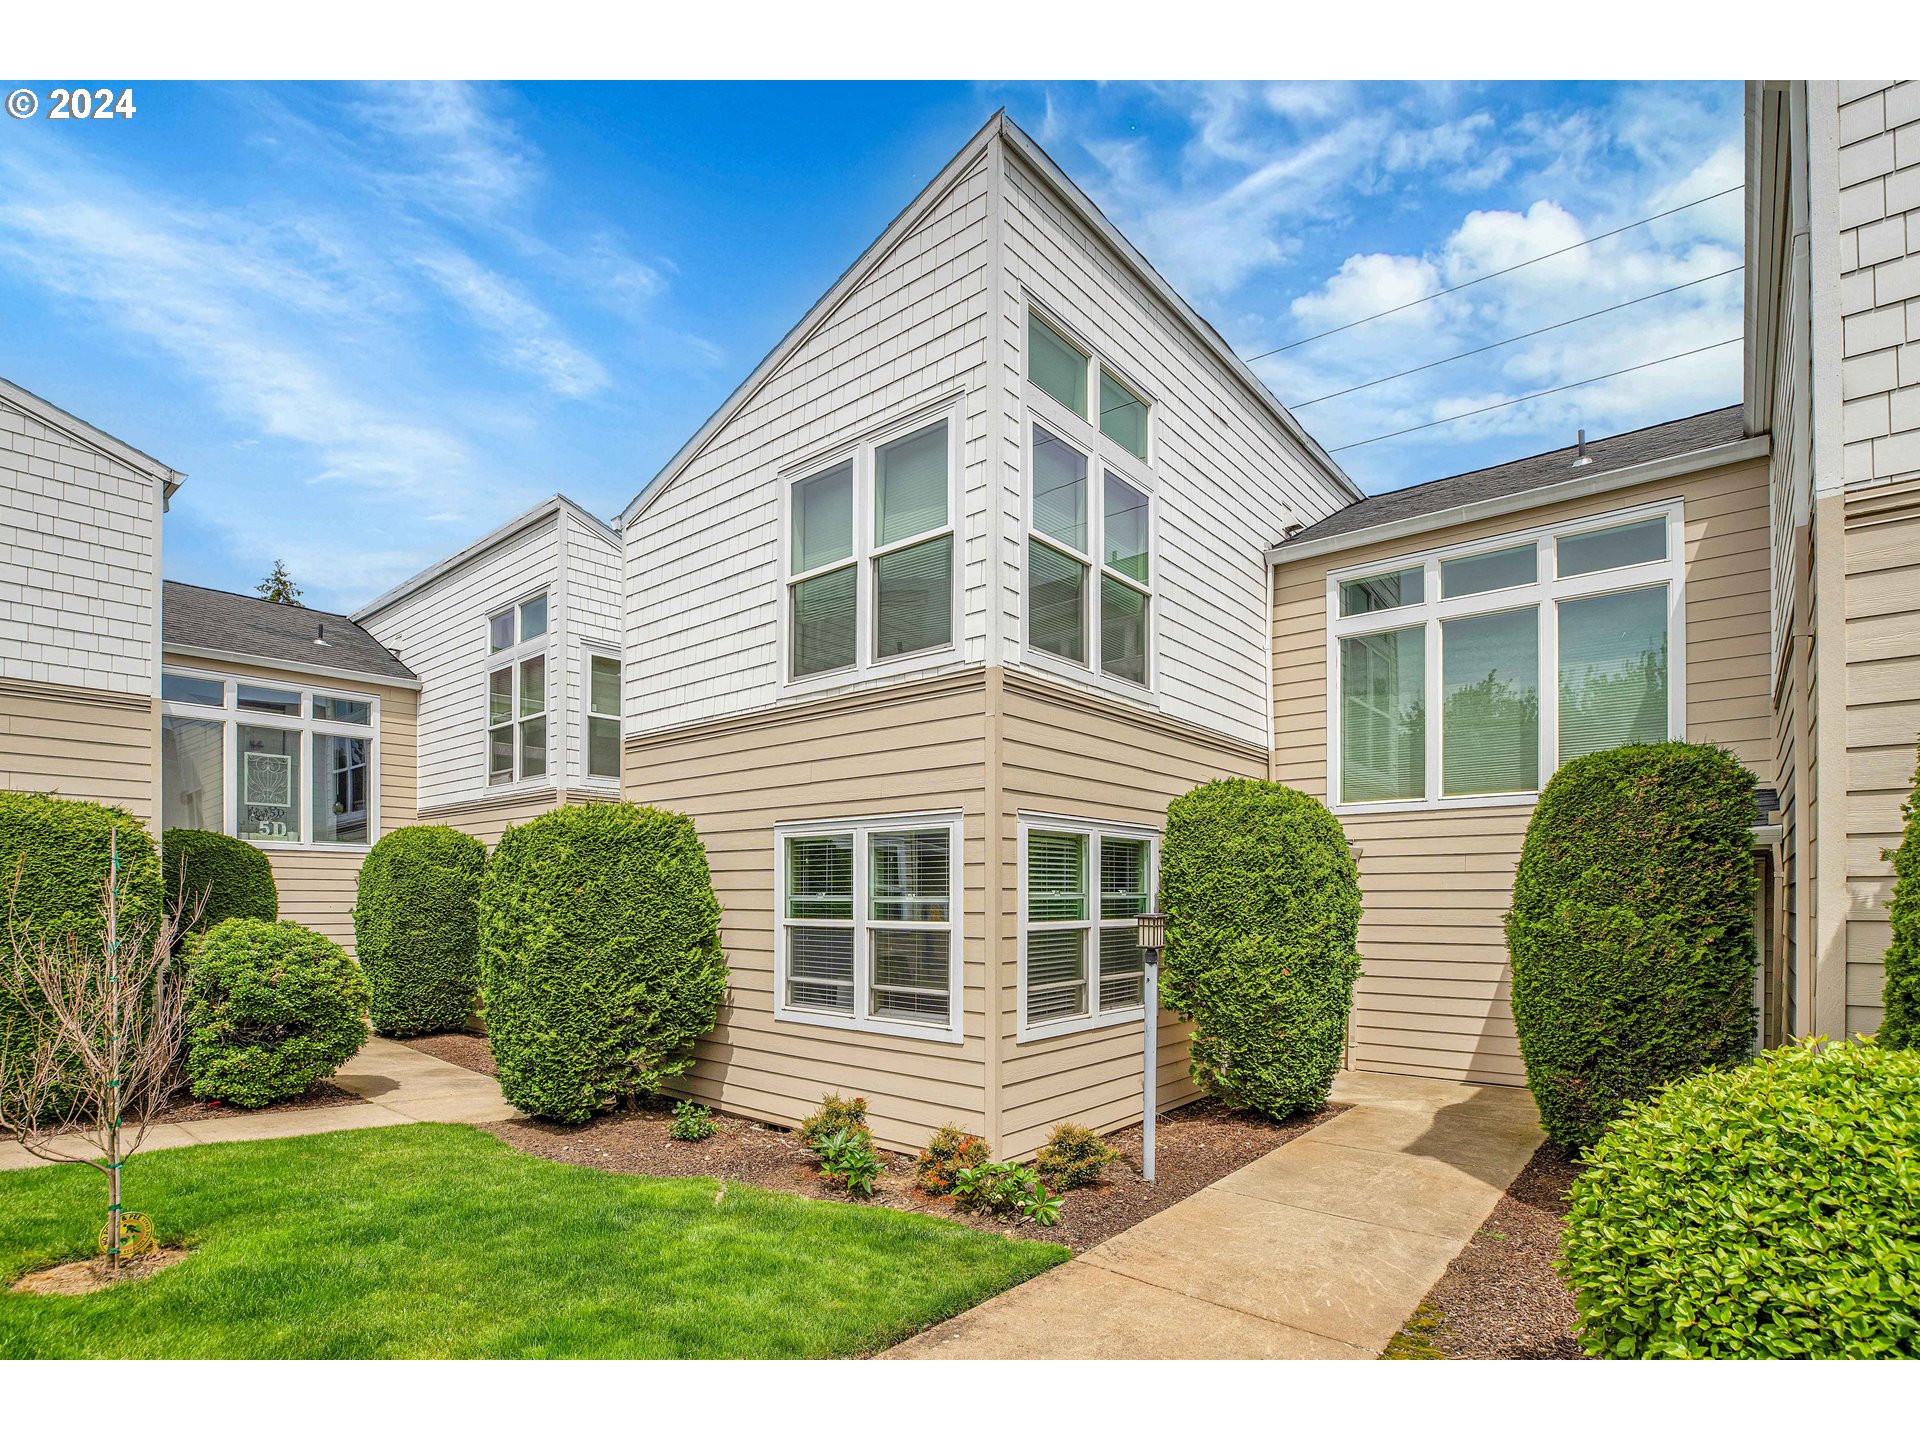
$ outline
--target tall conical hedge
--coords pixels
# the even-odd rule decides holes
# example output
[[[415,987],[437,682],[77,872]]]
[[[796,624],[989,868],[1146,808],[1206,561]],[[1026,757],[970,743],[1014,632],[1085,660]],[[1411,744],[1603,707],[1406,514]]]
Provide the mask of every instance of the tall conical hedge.
[[[1684,1075],[1746,1058],[1754,1036],[1754,777],[1730,753],[1711,745],[1671,742],[1624,747],[1580,757],[1561,766],[1540,797],[1525,837],[1506,928],[1512,966],[1512,1010],[1528,1081],[1548,1136],[1569,1149],[1591,1146],[1625,1107]]]
[[[361,866],[353,915],[356,954],[371,989],[370,1015],[374,1029],[382,1035],[405,1036],[462,1028],[473,1016],[479,985],[477,904],[487,851],[478,839],[447,826],[419,825],[388,832],[374,845]]]
[[[1890,912],[1892,939],[1884,960],[1883,1004],[1886,1010],[1876,1038],[1884,1045],[1920,1050],[1920,766],[1916,767],[1915,790],[1902,810],[1905,824],[1902,842],[1891,854],[1895,877]]]

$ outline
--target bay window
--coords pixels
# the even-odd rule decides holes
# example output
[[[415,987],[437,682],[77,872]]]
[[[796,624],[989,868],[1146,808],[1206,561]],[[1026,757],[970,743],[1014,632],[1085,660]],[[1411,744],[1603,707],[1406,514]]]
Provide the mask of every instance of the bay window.
[[[787,483],[785,661],[789,682],[844,672],[855,676],[868,668],[952,648],[956,629],[956,550],[952,421],[944,418],[862,442],[848,455]]]
[[[366,696],[169,670],[162,681],[162,826],[213,830],[263,845],[370,846],[377,833],[377,702]]]
[[[1625,744],[1659,742],[1683,734],[1680,506],[1676,504],[1555,526],[1329,574],[1330,785],[1337,805],[1379,807],[1520,802],[1530,799],[1557,766],[1581,755]]]
[[[1020,920],[1019,1031],[1022,1036],[1067,1032],[1141,1017],[1144,1003],[1144,956],[1136,942],[1136,917],[1152,908],[1157,885],[1157,836],[1151,831],[1094,822],[1023,817],[1020,823]]]
[[[955,1041],[960,1039],[959,821],[954,816],[942,815],[808,823],[775,827],[776,1016],[783,1020]]]
[[[493,786],[546,776],[548,769],[549,698],[547,640],[547,597],[543,592],[488,617],[489,652],[486,760],[488,785]]]

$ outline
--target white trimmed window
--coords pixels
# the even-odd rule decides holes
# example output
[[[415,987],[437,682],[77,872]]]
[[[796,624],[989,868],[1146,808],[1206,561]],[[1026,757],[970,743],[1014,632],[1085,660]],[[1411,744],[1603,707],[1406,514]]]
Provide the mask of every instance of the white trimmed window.
[[[954,421],[945,417],[892,428],[785,481],[785,674],[789,683],[853,677],[874,669],[903,668],[918,659],[954,648],[958,625]]]
[[[1349,810],[1526,803],[1559,765],[1578,756],[1626,744],[1659,742],[1684,735],[1683,509],[1676,501],[1329,573],[1330,782],[1335,804]]]
[[[369,846],[378,835],[378,699],[370,696],[169,668],[162,674],[162,826],[213,830],[266,846]]]
[[[961,954],[959,913],[960,821],[953,815],[932,815],[786,825],[775,828],[776,915],[775,1012],[780,1020],[952,1041],[960,1041]]]
[[[1058,327],[1030,308],[1028,320],[1028,358],[1026,606],[1028,651],[1044,666],[1072,666],[1127,686],[1153,688],[1153,491],[1148,466],[1150,406],[1088,349],[1067,338]]]
[[[1022,817],[1019,828],[1020,902],[1019,1032],[1022,1039],[1139,1019],[1144,1013],[1144,957],[1136,942],[1136,917],[1152,908],[1157,888],[1158,836],[1152,830],[1084,821]]]
[[[619,780],[621,773],[621,661],[618,657],[589,651],[585,656],[587,683],[585,727],[586,741],[586,773],[589,778]]]
[[[548,772],[549,722],[549,682],[547,596],[542,592],[488,616],[489,665],[487,687],[487,784],[493,787],[545,776]]]

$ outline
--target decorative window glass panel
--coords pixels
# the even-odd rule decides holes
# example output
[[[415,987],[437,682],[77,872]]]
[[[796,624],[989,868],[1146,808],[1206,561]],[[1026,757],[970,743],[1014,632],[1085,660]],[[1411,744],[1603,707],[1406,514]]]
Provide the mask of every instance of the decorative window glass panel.
[[[848,668],[856,664],[857,568],[851,565],[792,585],[792,674],[796,678]]]
[[[301,716],[301,693],[242,683],[236,686],[236,704],[238,709],[294,717]]]
[[[849,462],[816,476],[795,483],[792,490],[792,534],[791,567],[794,574],[801,574],[853,557],[853,465]]]
[[[1662,560],[1667,556],[1668,522],[1663,515],[1619,526],[1559,536],[1556,541],[1557,572],[1561,577],[1568,577]]]
[[[1559,762],[1622,745],[1661,742],[1669,738],[1668,648],[1668,599],[1665,585],[1559,602]]]
[[[370,838],[369,741],[364,737],[317,734],[312,737],[312,840],[317,843],[366,844]]]
[[[235,764],[236,818],[240,839],[297,843],[302,837],[301,814],[301,731],[243,725],[237,726]]]
[[[1086,663],[1086,616],[1087,565],[1037,540],[1029,540],[1029,645],[1038,650],[1080,663]]]
[[[224,785],[224,721],[164,715],[161,728],[163,789],[162,822],[164,829],[183,828],[223,832],[225,828]]]
[[[948,440],[945,421],[876,448],[874,457],[875,479],[875,544],[881,548],[947,526],[949,505]]]
[[[1417,627],[1340,639],[1340,736],[1341,796],[1349,802],[1420,798],[1425,792],[1425,627]]]
[[[1076,416],[1086,419],[1089,357],[1030,310],[1028,330],[1028,374],[1033,383]]]
[[[953,535],[947,534],[879,556],[874,563],[876,592],[874,642],[876,660],[948,645],[951,641],[952,617]]]
[[[1343,582],[1340,586],[1340,614],[1344,617],[1383,611],[1421,603],[1424,598],[1425,566],[1414,566],[1382,574]]]
[[[163,671],[162,699],[167,702],[222,707],[225,703],[225,681]]]
[[[1108,472],[1104,479],[1104,515],[1103,560],[1106,567],[1143,586],[1149,581],[1149,499],[1143,492]]]
[[[1033,428],[1033,528],[1084,555],[1088,550],[1087,457],[1037,424]]]
[[[1530,543],[1525,545],[1443,560],[1441,564],[1441,590],[1443,598],[1453,598],[1534,583],[1538,576],[1537,547]]]
[[[1104,673],[1143,686],[1148,683],[1148,598],[1144,593],[1120,581],[1103,575],[1101,583],[1101,668]]]
[[[1123,384],[1103,369],[1101,373],[1099,427],[1103,435],[1119,444],[1131,454],[1143,460],[1148,456],[1148,406]]]
[[[1446,795],[1473,795],[1536,790],[1539,780],[1538,614],[1535,606],[1522,609],[1445,621],[1442,625],[1442,789]]]

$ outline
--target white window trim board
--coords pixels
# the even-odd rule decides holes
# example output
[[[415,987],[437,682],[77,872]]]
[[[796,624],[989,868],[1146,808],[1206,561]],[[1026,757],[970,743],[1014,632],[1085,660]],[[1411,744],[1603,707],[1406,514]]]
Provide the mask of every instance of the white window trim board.
[[[578,715],[581,759],[579,787],[588,790],[608,789],[618,792],[622,779],[621,774],[604,776],[591,773],[591,720],[611,718],[616,722],[616,762],[623,768],[625,664],[621,647],[610,642],[582,641],[579,647],[581,676],[581,694]],[[614,661],[620,668],[621,708],[610,716],[592,711],[592,661],[595,657]]]
[[[557,671],[553,661],[559,629],[553,585],[544,581],[517,595],[511,602],[487,607],[481,620],[483,664],[481,670],[481,792],[491,798],[509,795],[520,789],[564,787],[566,783],[564,742],[558,718],[565,710],[565,675]],[[491,762],[491,732],[500,727],[491,720],[491,674],[502,668],[510,669],[512,678],[510,727],[512,734],[513,774],[509,780],[493,781]],[[524,720],[544,717],[547,721],[547,766],[541,775],[522,775],[520,727]],[[521,662],[537,655],[544,656],[545,707],[538,715],[520,715]],[[543,633],[531,640],[519,639],[521,606],[543,595],[547,602],[546,624]],[[513,615],[516,644],[496,651],[491,646],[491,621],[504,612]],[[560,705],[555,704],[556,681],[561,688]]]
[[[776,1023],[844,1030],[955,1045],[965,1043],[964,934],[964,841],[962,816],[955,810],[838,819],[785,822],[775,824],[773,879],[774,924],[773,1009]],[[873,927],[888,928],[890,922],[876,922],[867,917],[870,881],[866,837],[871,831],[946,829],[949,835],[949,917],[944,927],[949,935],[949,1017],[945,1024],[911,1022],[868,1016],[871,967],[869,933]],[[787,931],[798,922],[786,916],[787,839],[796,836],[844,833],[854,835],[854,942],[853,987],[855,1014],[848,1016],[787,1005]],[[913,928],[934,928],[939,922],[922,922]]]
[[[1539,724],[1539,774],[1547,779],[1559,768],[1557,602],[1664,584],[1667,588],[1668,632],[1668,739],[1686,739],[1686,570],[1684,499],[1674,498],[1328,570],[1325,581],[1327,794],[1336,816],[1530,806],[1538,802],[1539,790],[1448,797],[1441,794],[1441,623],[1446,619],[1538,606]],[[1425,626],[1426,798],[1345,803],[1340,797],[1340,640],[1406,629]],[[1557,576],[1556,537],[1610,528],[1658,516],[1667,521],[1667,555],[1662,560],[1561,579]],[[1537,580],[1529,584],[1444,600],[1439,597],[1440,563],[1447,560],[1525,545],[1538,546]],[[1422,603],[1348,617],[1339,616],[1339,592],[1342,582],[1418,566],[1425,569]]]
[[[1016,1044],[1023,1044],[1143,1022],[1145,1014],[1144,1004],[1106,1011],[1098,1009],[1099,856],[1098,841],[1101,835],[1149,842],[1149,874],[1152,878],[1147,903],[1150,910],[1158,903],[1158,874],[1163,832],[1153,827],[1023,810],[1017,817],[1017,905]],[[1089,1014],[1069,1019],[1028,1024],[1027,1016],[1028,871],[1029,837],[1032,832],[1081,834],[1088,837],[1088,931],[1096,938],[1087,957]]]

